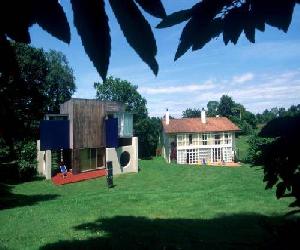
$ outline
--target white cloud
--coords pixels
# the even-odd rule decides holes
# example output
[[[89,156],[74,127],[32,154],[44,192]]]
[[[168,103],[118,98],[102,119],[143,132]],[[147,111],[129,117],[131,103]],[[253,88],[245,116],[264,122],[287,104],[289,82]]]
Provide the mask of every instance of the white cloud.
[[[197,91],[204,90],[212,89],[216,87],[214,83],[211,81],[207,81],[207,82],[200,84],[180,85],[175,86],[157,87],[142,87],[138,89],[140,93],[145,94],[154,95],[161,94],[165,94],[184,93],[189,93]]]
[[[252,73],[244,73],[246,74],[235,76],[233,78],[233,83],[243,83],[253,80],[254,76],[254,74]]]
[[[288,71],[277,73],[273,73],[255,74],[255,84],[245,84],[237,85],[225,79],[218,81],[210,82],[200,85],[183,85],[170,87],[152,88],[147,93],[151,92],[151,97],[147,97],[150,116],[161,116],[165,113],[165,108],[169,108],[171,115],[177,117],[181,117],[182,111],[188,108],[199,108],[206,107],[207,102],[211,100],[219,100],[222,95],[226,94],[232,97],[234,101],[241,103],[250,111],[256,113],[261,112],[267,108],[269,109],[273,107],[288,107],[293,104],[298,104],[300,99],[300,69],[292,71]],[[169,95],[162,95],[162,93],[171,93],[173,90],[173,94]],[[180,95],[180,93],[191,93],[187,95]],[[248,82],[252,83],[254,77]],[[234,77],[228,78],[233,79]]]

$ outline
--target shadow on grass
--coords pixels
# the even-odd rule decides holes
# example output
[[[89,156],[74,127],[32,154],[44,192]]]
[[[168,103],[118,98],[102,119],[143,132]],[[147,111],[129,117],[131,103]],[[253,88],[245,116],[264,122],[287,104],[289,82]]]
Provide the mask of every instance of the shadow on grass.
[[[299,230],[299,224],[294,221],[287,223],[287,219],[283,222],[283,217],[268,217],[256,214],[235,214],[237,215],[224,216],[217,218],[204,220],[198,219],[149,219],[144,217],[120,216],[112,218],[100,219],[94,222],[79,225],[74,228],[76,230],[87,231],[95,235],[89,239],[79,240],[61,241],[43,246],[39,249],[136,249],[159,249],[163,250],[180,249],[292,249],[293,240],[298,244],[297,237]]]
[[[3,183],[0,183],[0,210],[13,208],[23,206],[29,206],[34,205],[40,202],[56,199],[59,195],[53,194],[46,194],[48,195],[42,194],[34,195],[14,194],[12,190],[14,186],[12,185],[7,184]]]

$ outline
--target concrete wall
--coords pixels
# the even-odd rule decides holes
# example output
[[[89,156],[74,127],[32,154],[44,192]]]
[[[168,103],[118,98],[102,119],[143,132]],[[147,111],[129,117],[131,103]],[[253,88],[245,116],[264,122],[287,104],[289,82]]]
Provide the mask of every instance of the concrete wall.
[[[51,151],[49,150],[44,151],[40,151],[40,140],[38,140],[37,143],[37,170],[39,174],[45,176],[47,180],[48,179],[51,179]]]
[[[132,141],[132,145],[119,147],[117,148],[106,148],[106,161],[112,161],[113,167],[113,175],[122,174],[120,173],[138,172],[138,138],[133,136]],[[130,158],[129,162],[126,167],[125,165],[123,168],[120,164],[120,157],[122,153],[122,152],[126,151],[130,154]]]

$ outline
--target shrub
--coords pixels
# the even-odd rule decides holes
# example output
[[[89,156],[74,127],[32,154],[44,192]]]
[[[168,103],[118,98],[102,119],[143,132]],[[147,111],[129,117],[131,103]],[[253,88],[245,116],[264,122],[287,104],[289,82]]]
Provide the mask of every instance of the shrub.
[[[26,181],[32,180],[32,179],[36,174],[36,164],[37,166],[36,154],[37,150],[35,141],[23,141],[18,143],[16,147],[17,151],[17,159],[18,171],[20,179]]]
[[[60,152],[56,150],[52,150],[51,155],[51,172],[52,176],[54,176],[58,173],[60,173],[59,162],[60,164],[60,158],[59,156]]]
[[[268,144],[272,142],[273,140],[269,138],[265,138],[261,137],[256,134],[252,134],[254,135],[251,135],[248,141],[249,147],[248,152],[246,157],[246,161],[255,165],[261,165],[263,162],[262,155],[263,147]]]
[[[9,148],[5,142],[3,138],[0,137],[0,160],[1,162],[8,158],[10,151],[9,153]]]

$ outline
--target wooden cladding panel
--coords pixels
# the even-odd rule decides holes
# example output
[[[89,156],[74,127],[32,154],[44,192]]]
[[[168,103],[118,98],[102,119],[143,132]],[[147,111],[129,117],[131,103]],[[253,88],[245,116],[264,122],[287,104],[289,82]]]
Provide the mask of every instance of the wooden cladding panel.
[[[73,122],[73,148],[98,148],[104,146],[103,127],[103,121],[105,116],[105,112],[103,103],[94,101],[86,100],[78,101],[73,103],[73,109],[74,113]]]
[[[70,149],[89,148],[99,148],[105,146],[105,140],[104,119],[106,114],[111,113],[117,112],[121,112],[125,110],[125,105],[115,102],[104,101],[84,99],[78,99],[74,98],[60,105],[60,114],[68,114],[70,122]]]
[[[121,104],[122,103],[112,102],[104,102],[105,104],[105,108],[106,112],[112,113],[117,112],[124,112],[125,110],[125,105]]]

